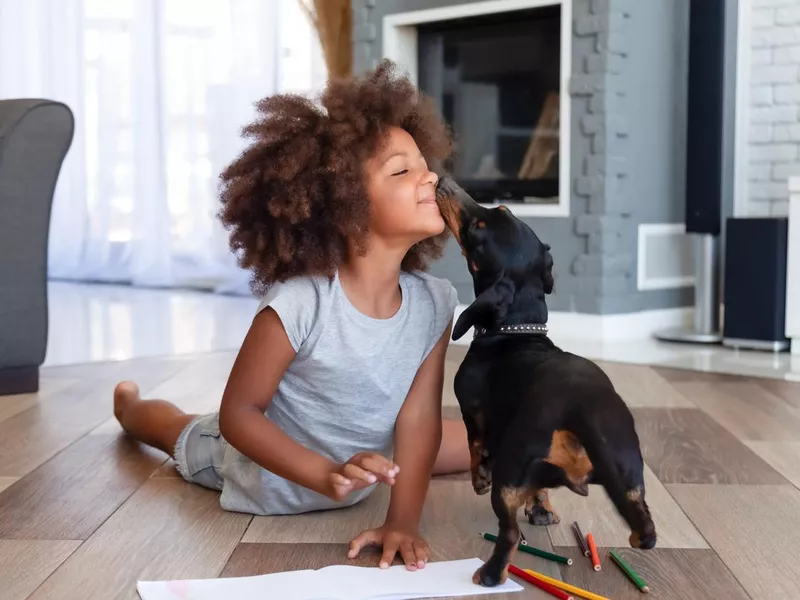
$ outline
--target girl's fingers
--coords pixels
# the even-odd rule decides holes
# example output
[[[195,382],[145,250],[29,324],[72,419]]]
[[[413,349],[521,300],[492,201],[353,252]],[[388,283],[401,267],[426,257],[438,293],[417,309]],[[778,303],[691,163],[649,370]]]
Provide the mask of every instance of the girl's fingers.
[[[424,568],[429,558],[429,547],[427,543],[422,540],[417,540],[414,544],[414,551],[416,558],[416,566],[420,569]]]
[[[353,484],[349,479],[338,473],[332,473],[330,476],[332,485],[341,486],[347,486]]]
[[[360,467],[377,475],[381,476],[385,479],[394,479],[394,478],[399,470],[396,465],[395,465],[380,455],[366,455],[359,463]]]
[[[386,569],[391,565],[398,550],[398,542],[393,536],[389,536],[389,539],[385,539],[383,545],[383,554],[379,565],[381,569]]]
[[[346,477],[355,480],[359,480],[369,484],[376,483],[377,479],[376,475],[352,463],[349,463],[344,466],[343,472]]]
[[[362,532],[349,543],[348,558],[352,559],[357,557],[361,550],[365,547],[378,544],[380,541],[380,534],[374,530],[368,530]]]
[[[418,566],[414,548],[410,540],[406,542],[403,542],[400,546],[400,550],[402,558],[408,570],[416,570]]]

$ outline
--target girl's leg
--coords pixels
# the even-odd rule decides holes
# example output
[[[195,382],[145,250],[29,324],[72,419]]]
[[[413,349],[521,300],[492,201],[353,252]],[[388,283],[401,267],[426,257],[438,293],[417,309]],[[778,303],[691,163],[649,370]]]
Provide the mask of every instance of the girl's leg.
[[[126,433],[141,442],[159,449],[168,454],[172,455],[179,436],[183,430],[196,415],[187,414],[174,405],[164,400],[141,400],[139,389],[135,382],[125,381],[117,385],[114,392],[114,415]]]
[[[433,475],[442,475],[469,471],[470,465],[470,456],[465,425],[462,420],[444,419],[442,423],[442,440],[439,452],[433,470]]]

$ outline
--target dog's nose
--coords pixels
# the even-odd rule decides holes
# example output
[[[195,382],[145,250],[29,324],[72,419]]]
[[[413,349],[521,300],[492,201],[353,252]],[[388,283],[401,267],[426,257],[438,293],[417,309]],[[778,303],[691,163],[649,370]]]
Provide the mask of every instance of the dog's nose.
[[[441,197],[448,196],[457,201],[461,208],[467,212],[473,214],[480,212],[484,210],[452,177],[443,173],[440,177],[436,187],[437,194]]]

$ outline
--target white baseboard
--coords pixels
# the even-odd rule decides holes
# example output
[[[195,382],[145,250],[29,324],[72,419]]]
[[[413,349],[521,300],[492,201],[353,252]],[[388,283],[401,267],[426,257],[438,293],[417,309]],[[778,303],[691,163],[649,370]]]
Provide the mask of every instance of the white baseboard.
[[[649,310],[626,314],[601,315],[556,311],[550,312],[548,324],[551,338],[555,340],[573,340],[577,339],[596,342],[627,341],[651,338],[656,331],[691,325],[694,308],[673,308],[667,309]],[[457,345],[469,345],[472,340],[473,331],[471,328],[461,339],[450,342]],[[466,306],[459,304],[456,309],[454,323]]]

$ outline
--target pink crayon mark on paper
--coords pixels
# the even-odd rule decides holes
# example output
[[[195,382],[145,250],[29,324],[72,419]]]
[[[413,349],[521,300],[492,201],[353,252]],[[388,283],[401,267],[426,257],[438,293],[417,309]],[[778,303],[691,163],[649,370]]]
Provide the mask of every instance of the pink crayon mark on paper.
[[[167,587],[169,591],[179,598],[183,599],[188,598],[189,586],[188,582],[186,581],[177,580],[168,582]]]

